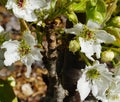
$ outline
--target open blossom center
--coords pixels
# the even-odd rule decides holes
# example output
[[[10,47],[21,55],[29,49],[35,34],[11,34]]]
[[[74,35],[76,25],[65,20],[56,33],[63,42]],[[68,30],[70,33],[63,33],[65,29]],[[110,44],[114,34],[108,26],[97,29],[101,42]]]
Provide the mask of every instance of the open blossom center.
[[[98,71],[96,70],[98,69],[92,69],[88,70],[86,74],[89,79],[97,79],[99,76],[100,75]]]
[[[108,95],[108,98],[112,100],[120,100],[120,96],[116,94],[112,95]]]
[[[23,7],[25,0],[17,0],[17,4],[19,7]]]
[[[120,97],[118,95],[114,95],[110,97],[113,99],[111,100],[116,100],[120,99]]]
[[[84,25],[84,29],[82,33],[81,32],[81,37],[85,38],[86,40],[95,39],[95,35],[93,31],[92,31],[85,26]]]
[[[120,96],[116,93],[111,92],[109,89],[106,91],[106,97],[111,100],[115,100],[113,101],[117,100],[120,100]]]
[[[31,51],[30,46],[27,44],[26,44],[24,40],[23,41],[22,40],[18,49],[19,52],[21,57],[22,57],[30,53]]]

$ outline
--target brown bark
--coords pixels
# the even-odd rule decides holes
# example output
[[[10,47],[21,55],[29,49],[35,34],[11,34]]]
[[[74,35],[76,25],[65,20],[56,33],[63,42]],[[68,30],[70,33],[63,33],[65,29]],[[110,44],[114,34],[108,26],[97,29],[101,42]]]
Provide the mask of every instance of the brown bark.
[[[48,79],[48,89],[47,94],[44,100],[44,102],[62,102],[65,96],[65,91],[62,86],[60,82],[59,83],[59,78],[58,78],[56,65],[58,57],[58,49],[57,51],[58,46],[62,43],[59,42],[62,42],[58,39],[60,35],[59,33],[59,29],[62,29],[64,26],[64,24],[60,18],[58,18],[53,21],[46,21],[46,35],[47,45],[48,45],[46,50],[45,53],[44,61],[47,69],[48,69],[49,74]]]
[[[69,52],[68,45],[69,45],[69,41],[73,39],[75,37],[72,35],[60,34],[60,30],[65,27],[65,24],[61,18],[58,18],[53,21],[47,21],[46,24],[46,31],[45,29],[47,45],[44,55],[44,62],[49,73],[48,80],[48,88],[46,96],[43,100],[39,102],[81,102],[79,94],[76,90],[77,80],[80,78],[81,74],[81,69],[85,67],[85,62],[78,59],[80,58],[79,54],[74,54],[71,52]],[[65,94],[69,93],[68,94],[68,95]]]

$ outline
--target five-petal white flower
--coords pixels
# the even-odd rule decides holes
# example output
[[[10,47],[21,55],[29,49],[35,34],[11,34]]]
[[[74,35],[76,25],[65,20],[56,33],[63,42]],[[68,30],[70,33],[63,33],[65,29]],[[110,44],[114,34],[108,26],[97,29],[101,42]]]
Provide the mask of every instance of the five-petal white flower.
[[[100,97],[105,97],[105,92],[108,88],[112,80],[112,73],[108,71],[108,69],[106,65],[107,64],[99,64],[98,60],[93,66],[86,66],[86,68],[85,68],[81,77],[78,81],[77,84],[77,89],[80,94],[81,99],[82,101],[85,100],[85,99],[89,94],[91,90],[94,97],[95,96],[97,99],[100,95]]]
[[[41,8],[46,6],[47,5],[45,1],[46,0],[8,0],[6,6],[7,9],[12,9],[15,16],[19,18],[21,18],[29,22],[36,21],[37,21],[37,17],[34,12],[34,10],[38,9],[42,9]]]
[[[94,61],[93,57],[91,57],[95,54],[97,55],[95,56],[99,59],[100,58],[101,50],[101,43],[110,43],[114,41],[115,41],[115,37],[112,35],[103,30],[100,30],[100,26],[96,23],[91,21],[90,19],[87,24],[87,26],[84,25],[80,23],[76,24],[73,28],[67,29],[65,30],[67,34],[68,33],[74,34],[79,36],[79,40],[81,49],[81,52],[85,53],[85,54],[90,60]]]
[[[114,76],[111,84],[108,89],[107,91],[106,89],[106,92],[105,97],[99,97],[98,99],[102,101],[103,102],[120,102],[120,86],[119,88],[120,84],[120,66],[119,64],[116,68],[115,73],[114,71]]]
[[[11,64],[19,60],[20,60],[25,64],[27,68],[26,77],[29,77],[31,72],[31,67],[32,63],[36,60],[37,61],[42,61],[42,56],[40,52],[40,49],[34,46],[37,44],[37,43],[34,37],[32,36],[30,32],[25,32],[23,39],[23,41],[12,40],[6,41],[5,41],[1,47],[2,48],[6,48],[6,50],[4,54],[5,59],[4,62],[5,65],[8,66],[13,65]]]
[[[107,91],[106,89],[105,97],[99,97],[98,99],[102,101],[103,102],[120,102],[120,86],[119,88],[120,84],[120,79],[118,78],[114,78],[111,84],[108,89]]]

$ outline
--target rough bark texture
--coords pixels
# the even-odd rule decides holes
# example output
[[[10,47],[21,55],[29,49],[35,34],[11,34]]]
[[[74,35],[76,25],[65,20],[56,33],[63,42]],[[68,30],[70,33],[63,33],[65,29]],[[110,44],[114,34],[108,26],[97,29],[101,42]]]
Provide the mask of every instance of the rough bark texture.
[[[48,80],[48,88],[46,97],[41,101],[39,102],[81,102],[80,99],[79,93],[76,90],[77,81],[81,75],[81,71],[80,70],[85,67],[85,63],[83,61],[79,61],[79,54],[74,54],[68,50],[69,41],[75,36],[71,35],[66,35],[64,34],[62,35],[59,33],[60,29],[65,27],[65,24],[61,18],[58,18],[53,21],[47,21],[46,28],[46,37],[47,45],[45,53],[44,62],[49,73]],[[60,38],[61,40],[58,39]]]
[[[60,44],[61,44],[60,41],[61,40],[58,40],[60,34],[59,33],[59,29],[63,28],[64,26],[64,25],[61,19],[59,18],[58,18],[53,21],[47,21],[46,24],[47,22],[46,27],[46,38],[48,46],[46,47],[49,48],[45,51],[45,55],[44,59],[46,67],[47,68],[49,73],[48,80],[48,89],[47,94],[44,100],[44,102],[62,102],[65,96],[65,92],[60,82],[59,83],[59,79],[57,73],[57,67],[56,65],[58,57],[58,51],[57,49]]]

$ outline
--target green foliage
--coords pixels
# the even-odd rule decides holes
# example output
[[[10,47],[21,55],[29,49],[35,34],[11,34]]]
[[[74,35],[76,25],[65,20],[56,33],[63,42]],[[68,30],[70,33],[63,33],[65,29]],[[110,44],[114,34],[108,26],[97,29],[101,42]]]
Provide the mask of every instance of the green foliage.
[[[7,1],[8,0],[0,0],[0,4],[4,6],[5,6],[5,5]]]
[[[106,15],[106,6],[103,0],[89,0],[86,5],[86,10],[87,20],[90,19],[101,24],[104,20]]]
[[[6,41],[10,38],[10,34],[7,32],[3,32],[1,33],[0,34],[0,46]]]
[[[1,79],[0,80],[0,102],[18,102],[16,97],[15,96],[15,95],[11,86],[10,87],[10,83],[7,79],[6,81]]]
[[[116,16],[112,18],[107,25],[116,27],[120,28],[120,16]]]
[[[85,12],[86,8],[86,2],[89,0],[80,0],[80,2],[74,2],[69,6],[69,10],[70,9],[76,12]]]
[[[0,34],[0,45],[2,45],[2,44],[5,40],[5,34]]]
[[[77,15],[73,12],[69,13],[67,13],[68,18],[73,24],[77,24],[78,22],[78,20]]]
[[[0,49],[0,69],[4,67],[4,60],[3,62],[4,58],[4,51]]]
[[[50,6],[50,12],[54,12],[55,11],[55,7],[57,0],[52,0]]]

